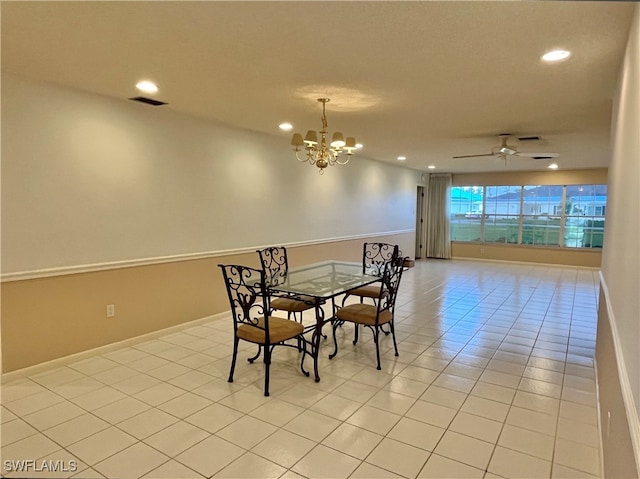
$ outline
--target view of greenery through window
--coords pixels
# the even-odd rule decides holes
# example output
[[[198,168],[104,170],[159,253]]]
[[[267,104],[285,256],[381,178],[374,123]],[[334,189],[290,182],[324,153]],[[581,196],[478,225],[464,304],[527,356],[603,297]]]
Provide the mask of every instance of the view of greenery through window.
[[[522,186],[474,186],[452,187],[450,199],[451,231],[451,239],[455,241],[568,247],[569,248],[602,248],[607,194],[607,185],[526,185]]]

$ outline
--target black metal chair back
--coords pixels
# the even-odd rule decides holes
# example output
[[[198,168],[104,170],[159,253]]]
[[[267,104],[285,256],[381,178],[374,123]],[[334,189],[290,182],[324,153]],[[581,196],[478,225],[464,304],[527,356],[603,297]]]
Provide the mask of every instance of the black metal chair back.
[[[269,304],[269,295],[265,293],[265,273],[261,270],[239,265],[219,265],[222,270],[223,276],[229,299],[235,332],[242,323],[265,331],[265,342],[269,345],[269,331],[268,324],[270,312]]]
[[[385,265],[383,273],[380,297],[378,303],[378,315],[385,310],[389,310],[394,313],[395,306],[401,278],[404,270],[404,258],[400,258],[398,257]]]
[[[262,268],[266,275],[266,281],[270,284],[278,284],[286,275],[288,271],[288,263],[286,246],[277,246],[275,247],[269,247],[256,251],[259,255]]]
[[[383,274],[386,265],[391,262],[397,259],[399,252],[398,245],[376,242],[371,242],[363,244],[363,273],[366,274],[379,276]]]

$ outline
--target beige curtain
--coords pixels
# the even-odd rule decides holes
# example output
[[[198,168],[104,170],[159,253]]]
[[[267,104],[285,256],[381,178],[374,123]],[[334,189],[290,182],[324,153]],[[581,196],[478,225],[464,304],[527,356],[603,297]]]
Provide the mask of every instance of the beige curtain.
[[[451,174],[431,174],[429,180],[427,199],[427,241],[426,256],[434,258],[451,259],[449,202],[451,183]]]

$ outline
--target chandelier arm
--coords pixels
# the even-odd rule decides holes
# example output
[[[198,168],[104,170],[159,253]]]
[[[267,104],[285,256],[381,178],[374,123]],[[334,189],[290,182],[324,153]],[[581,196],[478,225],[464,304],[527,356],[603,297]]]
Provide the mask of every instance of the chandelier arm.
[[[326,157],[327,160],[330,166],[334,166],[337,162],[338,158],[338,154],[332,149],[329,148],[325,151],[327,152]]]
[[[310,150],[307,150],[306,155],[306,157],[300,158],[299,153],[300,155],[300,150],[295,150],[296,159],[301,162],[308,162],[312,165],[314,165],[316,160],[315,159],[312,155],[311,156]]]
[[[336,163],[340,165],[343,165],[348,163],[350,159],[351,154],[347,154],[346,157],[345,157],[341,155],[336,157]],[[341,160],[339,159],[344,158]]]

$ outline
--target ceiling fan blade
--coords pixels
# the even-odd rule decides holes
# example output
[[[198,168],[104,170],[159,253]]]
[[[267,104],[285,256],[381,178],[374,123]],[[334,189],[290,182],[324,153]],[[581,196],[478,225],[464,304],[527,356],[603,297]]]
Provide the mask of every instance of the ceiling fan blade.
[[[559,156],[559,154],[557,153],[551,153],[529,152],[517,152],[516,154],[517,156],[534,158],[535,159],[540,159],[555,158]]]
[[[451,158],[455,159],[468,158],[479,157],[483,157],[496,156],[492,153],[488,153],[486,154],[482,154],[468,155],[454,156]]]

